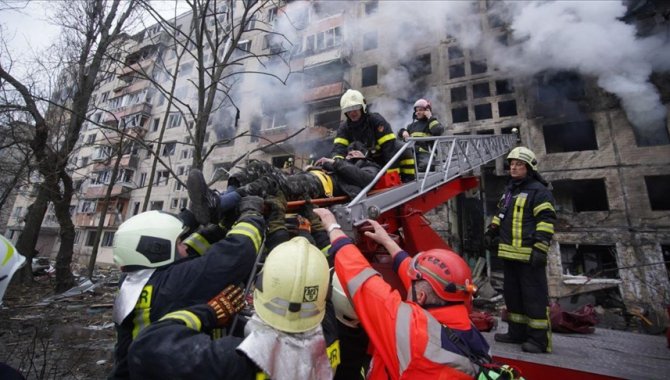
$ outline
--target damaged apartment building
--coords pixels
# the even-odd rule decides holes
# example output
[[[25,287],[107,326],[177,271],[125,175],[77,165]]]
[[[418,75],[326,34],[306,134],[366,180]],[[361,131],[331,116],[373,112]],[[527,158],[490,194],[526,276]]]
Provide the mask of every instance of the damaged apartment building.
[[[343,116],[338,101],[346,88],[361,90],[373,112],[380,112],[396,131],[410,123],[415,99],[430,98],[434,112],[451,135],[486,135],[518,132],[519,142],[536,152],[541,173],[552,185],[558,215],[548,268],[551,297],[562,298],[583,294],[595,297],[593,302],[601,302],[603,296],[620,300],[625,307],[638,307],[661,314],[670,300],[667,262],[670,256],[670,144],[668,120],[650,130],[632,125],[617,98],[598,87],[597,79],[568,70],[545,71],[525,77],[505,75],[487,56],[485,51],[464,47],[457,33],[439,32],[429,38],[399,37],[389,29],[396,2],[366,1],[352,3],[280,1],[268,3],[259,16],[264,25],[273,26],[283,37],[253,29],[243,36],[239,50],[271,55],[267,62],[245,61],[245,70],[261,70],[288,62],[292,74],[285,83],[244,78],[231,90],[239,109],[223,107],[213,115],[204,143],[213,150],[203,168],[206,178],[219,178],[216,187],[222,189],[235,160],[247,153],[292,172],[329,153],[334,134]],[[89,119],[102,123],[125,119],[133,123],[137,136],[148,142],[158,139],[165,112],[165,97],[152,88],[151,82],[131,77],[133,66],[156,71],[157,61],[173,62],[174,56],[153,35],[161,34],[159,28],[150,28],[127,39],[128,55],[120,58],[128,67],[105,77],[95,95],[101,109],[106,107],[110,112],[92,112]],[[84,262],[90,254],[114,160],[106,153],[115,142],[92,124],[82,135],[74,180],[80,191],[71,209],[77,230],[75,253]],[[463,195],[443,207],[434,222],[451,246],[471,259],[485,255],[481,237],[506,183],[506,160],[500,159],[480,169],[480,190]],[[194,155],[189,134],[193,121],[176,112],[169,114],[159,157],[171,164],[172,172],[157,166],[148,208],[176,212],[188,204],[187,192],[174,176],[185,182]],[[110,262],[113,233],[120,223],[141,211],[151,173],[152,155],[137,143],[127,147],[122,157],[120,178],[113,186],[100,247],[100,260]],[[468,21],[503,45],[515,44],[505,22],[488,11],[492,2],[483,0],[470,3],[475,14]],[[629,13],[627,22],[643,24],[647,33],[668,24],[660,4],[643,1]],[[21,229],[21,215],[31,200],[27,190],[16,202],[8,224],[8,237],[16,239]],[[654,73],[651,78],[667,110],[670,100],[670,75]],[[51,223],[37,245],[43,256],[57,251],[58,240]],[[189,78],[193,63],[185,60],[179,74]],[[176,96],[193,97],[193,90],[179,87]],[[250,135],[217,144],[247,130]],[[177,22],[188,26],[189,14],[178,17]],[[493,260],[493,270],[500,269],[500,262]],[[289,33],[284,30],[288,23],[294,29]],[[398,21],[398,28],[409,27]]]

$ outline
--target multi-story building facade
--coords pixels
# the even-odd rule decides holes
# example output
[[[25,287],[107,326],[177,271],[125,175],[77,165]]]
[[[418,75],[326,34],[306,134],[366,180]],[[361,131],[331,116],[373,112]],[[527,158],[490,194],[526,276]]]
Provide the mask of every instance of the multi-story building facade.
[[[487,56],[486,50],[464,44],[453,32],[411,37],[411,29],[399,34],[389,30],[389,9],[395,2],[368,1],[355,3],[290,1],[268,4],[256,21],[278,33],[271,35],[251,26],[238,45],[239,54],[269,55],[267,60],[244,60],[244,71],[269,71],[286,81],[244,74],[230,92],[236,106],[224,106],[213,113],[204,144],[213,149],[203,168],[206,177],[222,179],[216,185],[223,187],[232,163],[242,156],[265,159],[280,167],[302,167],[313,159],[328,154],[334,134],[342,117],[338,99],[347,88],[362,90],[373,110],[382,113],[396,130],[411,122],[411,104],[418,98],[429,97],[434,111],[450,134],[482,135],[519,132],[520,143],[536,151],[541,172],[552,184],[559,216],[548,270],[553,298],[605,289],[619,293],[625,304],[658,310],[670,300],[667,261],[670,256],[670,206],[666,197],[670,184],[670,144],[667,118],[655,139],[645,139],[628,120],[617,99],[598,88],[596,80],[570,71],[547,72],[522,78],[505,75]],[[190,117],[177,111],[165,113],[169,103],[151,81],[133,75],[139,69],[160,80],[160,70],[172,70],[176,59],[157,28],[150,28],[126,40],[125,66],[103,79],[96,95],[98,108],[92,106],[90,127],[83,133],[74,179],[80,190],[72,215],[78,232],[75,251],[85,261],[95,235],[115,160],[108,157],[119,137],[108,135],[94,123],[123,123],[131,135],[141,137],[144,144],[129,144],[121,157],[119,176],[110,193],[99,259],[110,263],[112,234],[121,222],[142,211],[153,161],[152,149],[163,135],[158,156],[170,169],[158,163],[153,180],[148,208],[176,212],[187,205],[187,194],[183,185],[193,159]],[[482,169],[480,191],[462,197],[440,209],[436,227],[457,250],[473,257],[482,254],[481,236],[505,183],[505,161],[501,159]],[[512,43],[506,26],[487,12],[489,1],[473,2],[473,19],[480,32],[504,44]],[[181,60],[175,95],[187,104],[195,92],[186,79],[192,78],[194,61]],[[670,97],[667,76],[653,76],[667,110]],[[43,254],[56,251],[55,235],[44,235]],[[9,238],[20,230],[20,218],[9,218]],[[31,201],[20,196],[12,215],[17,216]],[[582,274],[599,279],[582,282],[567,275]],[[184,14],[175,22],[186,27],[191,17]],[[244,132],[248,134],[226,143],[220,143]]]

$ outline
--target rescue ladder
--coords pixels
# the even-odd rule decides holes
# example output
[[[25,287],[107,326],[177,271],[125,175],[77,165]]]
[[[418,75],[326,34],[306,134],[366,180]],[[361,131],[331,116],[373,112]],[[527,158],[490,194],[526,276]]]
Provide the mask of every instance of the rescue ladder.
[[[334,205],[331,209],[344,230],[351,230],[356,226],[364,223],[366,219],[375,219],[383,213],[410,201],[420,196],[476,169],[504,155],[516,146],[518,138],[517,134],[503,134],[501,135],[473,136],[445,136],[412,138],[408,139],[390,161],[380,171],[372,182],[367,186],[348,204]],[[370,191],[383,176],[393,163],[409,149],[415,148],[416,143],[433,142],[427,169],[421,172],[415,167],[417,174],[415,180],[387,189],[369,194]]]

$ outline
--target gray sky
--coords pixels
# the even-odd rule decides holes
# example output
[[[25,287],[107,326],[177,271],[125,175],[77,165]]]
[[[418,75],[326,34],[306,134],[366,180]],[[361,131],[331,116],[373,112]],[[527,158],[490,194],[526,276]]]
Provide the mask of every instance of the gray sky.
[[[59,31],[58,26],[51,25],[47,20],[49,14],[53,9],[54,0],[33,0],[29,2],[13,0],[5,0],[5,3],[0,5],[0,25],[2,25],[2,37],[8,42],[8,49],[14,59],[25,60],[34,55],[33,53],[41,51],[54,41]],[[153,0],[154,7],[162,13],[165,18],[174,14],[175,0]],[[179,0],[178,5],[181,13],[187,10],[185,2]],[[19,9],[6,9],[11,6]],[[150,20],[146,21],[150,24],[154,23]]]

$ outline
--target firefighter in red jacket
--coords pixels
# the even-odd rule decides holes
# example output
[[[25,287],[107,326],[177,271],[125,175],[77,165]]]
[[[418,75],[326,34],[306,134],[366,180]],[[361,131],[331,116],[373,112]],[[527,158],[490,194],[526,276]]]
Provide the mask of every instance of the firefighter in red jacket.
[[[436,249],[423,252],[412,258],[396,244],[378,223],[370,220],[375,232],[364,233],[383,246],[392,256],[395,269],[408,290],[407,300],[403,301],[399,293],[391,288],[371,266],[353,243],[341,230],[332,213],[325,209],[316,209],[315,213],[322,218],[322,223],[329,233],[335,260],[335,270],[354,307],[361,324],[369,336],[372,348],[373,357],[367,379],[471,379],[480,369],[461,348],[464,344],[470,353],[479,356],[488,356],[489,347],[482,335],[472,325],[468,315],[468,306],[475,288],[471,281],[471,272],[466,263],[456,254],[446,250]],[[451,336],[455,337],[461,344],[454,343]]]

